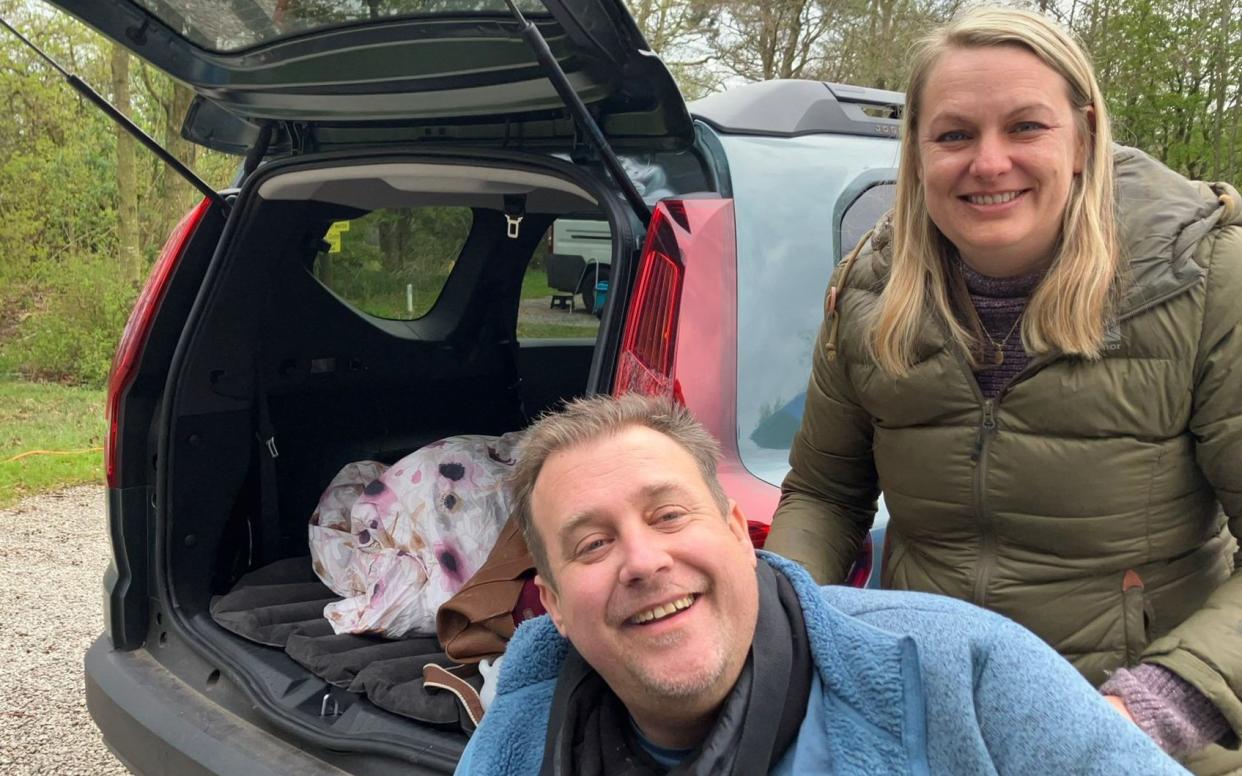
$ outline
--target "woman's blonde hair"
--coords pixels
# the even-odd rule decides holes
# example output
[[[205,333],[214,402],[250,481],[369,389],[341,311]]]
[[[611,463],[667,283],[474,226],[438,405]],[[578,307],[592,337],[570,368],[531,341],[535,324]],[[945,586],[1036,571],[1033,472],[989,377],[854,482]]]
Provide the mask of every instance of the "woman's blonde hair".
[[[923,39],[915,50],[907,94],[893,222],[892,269],[873,321],[870,344],[875,360],[886,373],[896,376],[907,374],[915,359],[914,344],[928,306],[944,320],[952,337],[975,359],[982,330],[972,310],[954,309],[950,275],[954,249],[929,217],[921,182],[918,135],[924,93],[929,76],[943,55],[953,49],[1016,45],[1032,53],[1066,80],[1079,141],[1087,144],[1083,170],[1073,181],[1063,218],[1060,245],[1047,274],[1030,298],[1022,322],[1022,340],[1032,352],[1060,351],[1089,358],[1100,356],[1108,317],[1112,314],[1120,262],[1114,207],[1113,152],[1108,114],[1089,58],[1070,35],[1044,16],[1015,9],[983,7],[971,10]],[[975,325],[973,334],[959,315]]]

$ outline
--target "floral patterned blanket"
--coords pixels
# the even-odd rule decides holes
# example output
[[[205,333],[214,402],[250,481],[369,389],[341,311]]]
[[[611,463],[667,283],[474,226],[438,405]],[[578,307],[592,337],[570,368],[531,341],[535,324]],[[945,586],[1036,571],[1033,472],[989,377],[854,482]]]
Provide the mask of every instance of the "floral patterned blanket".
[[[476,435],[453,436],[427,445],[388,467],[372,460],[347,464],[327,486],[310,520],[309,541],[314,570],[320,579],[344,600],[327,605],[324,613],[337,633],[373,633],[397,639],[412,633],[434,633],[436,609],[460,589],[486,559],[510,513],[510,500],[504,481],[514,463],[513,452],[521,434],[512,433],[499,437]]]

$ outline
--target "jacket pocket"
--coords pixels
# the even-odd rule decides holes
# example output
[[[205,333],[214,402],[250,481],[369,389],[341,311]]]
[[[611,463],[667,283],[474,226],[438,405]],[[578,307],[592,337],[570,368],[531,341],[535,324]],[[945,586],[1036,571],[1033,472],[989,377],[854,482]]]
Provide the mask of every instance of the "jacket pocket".
[[[1144,584],[1139,574],[1132,569],[1125,572],[1122,583],[1122,608],[1125,649],[1125,665],[1132,666],[1136,664],[1148,643],[1149,610],[1146,599]]]

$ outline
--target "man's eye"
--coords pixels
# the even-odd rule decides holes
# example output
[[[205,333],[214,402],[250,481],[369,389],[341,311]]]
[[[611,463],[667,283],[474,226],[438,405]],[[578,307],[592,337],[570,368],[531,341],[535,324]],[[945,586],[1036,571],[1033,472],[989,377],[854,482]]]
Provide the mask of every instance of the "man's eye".
[[[685,513],[680,511],[669,511],[660,514],[657,518],[657,522],[664,523],[674,522],[685,516]]]
[[[579,545],[575,553],[577,557],[589,556],[603,549],[608,543],[606,539],[602,537],[598,537],[585,541]]]

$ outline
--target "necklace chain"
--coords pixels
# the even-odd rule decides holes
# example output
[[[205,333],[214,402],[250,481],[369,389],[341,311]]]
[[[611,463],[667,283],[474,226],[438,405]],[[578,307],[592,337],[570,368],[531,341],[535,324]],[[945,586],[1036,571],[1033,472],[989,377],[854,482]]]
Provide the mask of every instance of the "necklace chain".
[[[998,342],[980,321],[980,329],[993,347],[992,366],[1000,366],[1004,361],[1004,349],[1023,320],[1026,310],[1024,306],[1019,312],[1009,330],[1003,339]],[[968,268],[959,255],[954,260],[959,278],[965,283],[965,279]]]
[[[985,327],[980,327],[987,338],[994,347],[993,360],[993,366],[1000,366],[1004,361],[1004,348],[1012,337],[1024,317],[1025,310],[1021,310],[1010,329],[1003,339],[999,342],[989,333]]]

